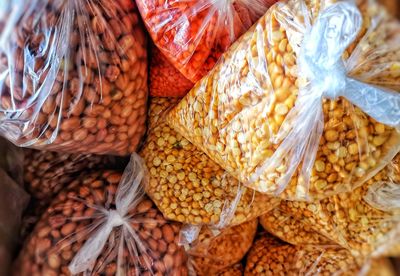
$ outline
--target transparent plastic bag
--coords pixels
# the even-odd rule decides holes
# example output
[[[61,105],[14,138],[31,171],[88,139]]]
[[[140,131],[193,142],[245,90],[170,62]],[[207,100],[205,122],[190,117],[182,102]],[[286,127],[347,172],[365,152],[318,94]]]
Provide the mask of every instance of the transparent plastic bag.
[[[167,120],[172,127],[202,150],[229,173],[247,186],[259,191],[292,200],[314,200],[354,189],[374,175],[392,159],[400,149],[400,132],[393,127],[400,127],[400,94],[389,89],[400,90],[400,67],[398,62],[400,57],[400,24],[368,0],[359,5],[361,12],[350,2],[314,1],[308,5],[301,0],[276,3],[263,17],[226,52],[211,72],[201,80],[169,114]]]
[[[244,268],[242,264],[243,263],[238,263],[236,264],[235,264],[222,270],[215,275],[217,276],[243,276]]]
[[[183,239],[189,241],[190,243],[185,244],[190,263],[198,276],[207,275],[217,275],[241,260],[244,257],[251,246],[255,237],[258,224],[257,219],[232,227],[225,228],[220,231],[216,231],[210,228],[204,227],[193,227],[198,228],[199,232],[195,237],[191,237],[188,239],[185,227],[183,229],[182,235],[186,237],[182,238]],[[190,238],[194,238],[194,241],[190,241]],[[190,230],[193,226],[189,226]]]
[[[15,182],[1,167],[0,169],[0,203],[1,201],[0,208],[0,275],[10,275],[11,271],[10,271],[11,262],[14,256],[16,248],[20,245],[21,241],[20,232],[21,221],[22,215],[29,201],[29,195],[24,191],[22,187]]]
[[[5,26],[0,35],[0,134],[19,146],[76,153],[88,153],[126,155],[136,150],[144,133],[147,108],[147,53],[145,36],[134,1],[97,1],[29,0],[12,2],[10,12],[0,19]]]
[[[150,96],[157,97],[181,97],[185,96],[190,89],[195,85],[179,72],[155,46],[153,46],[152,51],[150,67]]]
[[[286,244],[269,236],[263,236],[254,243],[247,256],[245,271],[244,276],[257,275],[287,275],[291,276],[308,275],[344,275],[352,276],[357,275],[363,265],[363,261],[356,259],[345,249],[335,246],[312,245],[302,246],[297,246]]]
[[[351,192],[341,194],[330,197],[320,201],[311,203],[282,201],[280,208],[286,212],[301,220],[308,225],[314,230],[320,233],[351,251],[355,255],[359,255],[368,256],[372,254],[377,256],[394,255],[400,254],[400,164],[400,154],[398,154],[392,162],[384,169],[363,185]]]
[[[251,1],[245,0],[228,1],[222,0],[199,0],[171,1],[165,0],[161,1],[149,0],[138,0],[137,4],[146,26],[155,44],[161,51],[174,67],[178,69],[186,78],[195,83],[211,69],[224,51],[262,15],[264,14],[268,7],[276,1],[266,0],[255,0]]]
[[[133,154],[131,158],[131,162],[123,174],[113,171],[100,171],[75,179],[68,188],[59,193],[37,225],[20,253],[15,270],[15,275],[145,275],[187,275],[186,255],[183,247],[178,245],[179,238],[180,224],[166,221],[162,215],[148,198],[144,194],[142,187],[147,180],[147,174],[139,155]]]
[[[239,224],[257,217],[277,206],[280,200],[254,191],[243,186],[234,178],[228,175],[222,168],[212,161],[181,135],[168,126],[163,117],[162,107],[152,100],[149,119],[150,131],[140,154],[144,159],[149,172],[150,179],[146,191],[166,218],[188,224],[203,224],[224,227]],[[175,104],[165,99],[164,112]]]
[[[170,97],[167,98],[163,97],[151,97],[150,100],[150,105],[148,113],[148,125],[149,130],[151,130],[156,126],[159,121],[160,120],[164,120],[167,113],[169,109],[170,109],[177,104],[180,100],[180,98],[176,98]]]
[[[327,238],[314,230],[312,228],[309,224],[305,223],[291,215],[283,211],[279,208],[276,208],[271,211],[259,217],[259,221],[263,228],[271,234],[275,236],[284,241],[294,245],[305,245],[309,244],[320,245],[334,245],[336,242],[331,241]]]

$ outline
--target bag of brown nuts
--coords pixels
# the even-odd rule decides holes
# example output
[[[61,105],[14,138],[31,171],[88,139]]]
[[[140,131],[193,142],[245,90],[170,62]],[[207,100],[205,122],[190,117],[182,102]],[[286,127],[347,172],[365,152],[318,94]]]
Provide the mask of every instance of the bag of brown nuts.
[[[0,133],[14,143],[20,146],[76,153],[88,153],[122,155],[128,155],[136,150],[145,131],[147,91],[147,54],[145,33],[139,18],[135,2],[128,0],[109,1],[105,0],[74,1],[54,0],[13,1],[11,12],[4,18],[0,18],[5,26],[0,36]]]
[[[386,165],[400,151],[400,67],[398,61],[400,57],[400,24],[371,1],[363,1],[358,5],[341,1],[308,1],[287,0],[276,4],[245,34],[225,53],[211,72],[201,80],[169,114],[166,119],[174,129],[202,150],[229,173],[247,186],[264,193],[270,194],[293,200],[313,200],[352,190],[364,183]]]
[[[16,275],[87,275],[187,275],[187,258],[184,248],[178,245],[180,228],[180,224],[166,221],[151,201],[144,194],[141,188],[146,180],[146,172],[139,155],[133,154],[131,158],[131,162],[123,174],[113,171],[100,171],[78,178],[72,182],[68,188],[59,193],[36,226],[21,252],[18,258],[15,268]]]
[[[185,245],[187,253],[189,257],[189,261],[198,276],[217,275],[241,260],[242,260],[251,246],[257,230],[258,220],[255,219],[236,226],[225,228],[220,231],[205,227],[193,226],[188,225],[181,230],[181,241]],[[190,240],[195,239],[194,242]]]
[[[282,201],[279,208],[305,223],[315,231],[322,234],[331,240],[350,250],[355,255],[369,256],[372,254],[375,256],[391,256],[400,255],[400,154],[398,154],[387,167],[354,191],[329,197],[323,200],[311,203],[301,202]]]
[[[147,193],[167,219],[173,220],[187,224],[219,225],[217,228],[236,225],[255,218],[279,205],[280,200],[254,191],[243,186],[234,178],[230,176],[218,165],[207,157],[207,155],[199,150],[181,135],[174,131],[165,121],[164,113],[176,104],[178,100],[154,98],[151,100],[149,120],[150,130],[146,141],[140,153],[144,160],[149,171],[149,185],[145,188]]]
[[[259,217],[260,223],[265,230],[276,237],[288,243],[295,245],[305,245],[309,244],[320,245],[332,245],[337,244],[316,231],[308,224],[299,219],[297,219],[292,215],[286,213],[279,208],[276,208],[271,211]]]

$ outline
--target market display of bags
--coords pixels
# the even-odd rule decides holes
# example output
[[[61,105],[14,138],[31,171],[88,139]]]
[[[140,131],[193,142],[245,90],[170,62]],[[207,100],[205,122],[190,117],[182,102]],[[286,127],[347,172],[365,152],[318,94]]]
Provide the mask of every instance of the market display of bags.
[[[81,275],[180,276],[299,275],[396,276],[400,271],[395,262],[400,259],[400,21],[392,16],[397,13],[395,0],[281,0],[173,0],[72,0],[0,0],[0,215],[0,275],[33,276]]]
[[[352,190],[359,186],[379,171],[396,155],[400,147],[400,100],[399,87],[400,69],[398,62],[400,55],[400,23],[386,14],[383,10],[365,1],[358,6],[345,2],[333,4],[328,1],[319,1],[308,4],[301,1],[287,1],[278,3],[269,9],[265,15],[226,52],[211,72],[201,80],[169,114],[167,120],[174,129],[203,151],[229,173],[249,187],[264,193],[292,200],[313,200]]]
[[[88,153],[126,155],[136,150],[144,133],[147,108],[147,57],[146,40],[135,3],[131,1],[107,1],[19,0],[13,2],[11,12],[0,19],[6,25],[0,36],[0,133],[14,143],[20,146],[75,153],[77,152]]]

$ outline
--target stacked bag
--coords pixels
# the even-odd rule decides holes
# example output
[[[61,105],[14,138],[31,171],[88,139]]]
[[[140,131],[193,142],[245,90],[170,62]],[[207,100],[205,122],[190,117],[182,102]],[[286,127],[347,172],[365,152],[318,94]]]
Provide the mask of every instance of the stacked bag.
[[[341,1],[331,0],[303,1],[289,0],[278,2],[267,0],[245,1],[200,0],[170,1],[138,0],[40,1],[36,0],[0,1],[0,134],[23,150],[4,143],[8,151],[0,164],[6,183],[0,185],[5,205],[0,217],[0,253],[6,275],[220,275],[396,275],[388,257],[400,257],[400,23],[373,0]]]

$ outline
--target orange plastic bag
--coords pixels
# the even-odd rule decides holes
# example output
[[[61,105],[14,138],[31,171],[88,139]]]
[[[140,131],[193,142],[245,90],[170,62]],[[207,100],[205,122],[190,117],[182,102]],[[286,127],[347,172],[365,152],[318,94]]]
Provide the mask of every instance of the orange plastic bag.
[[[181,97],[185,96],[188,91],[192,88],[194,84],[179,72],[156,47],[152,47],[152,54],[150,66],[150,95],[156,97]]]
[[[164,0],[160,1],[150,0],[139,0],[136,1],[147,28],[155,44],[175,67],[187,78],[193,82],[197,81],[211,69],[224,51],[260,17],[264,14],[269,6],[276,1],[266,0],[242,0],[236,1],[206,0],[170,1]]]

